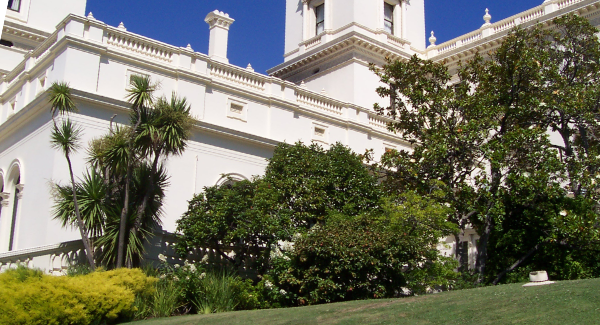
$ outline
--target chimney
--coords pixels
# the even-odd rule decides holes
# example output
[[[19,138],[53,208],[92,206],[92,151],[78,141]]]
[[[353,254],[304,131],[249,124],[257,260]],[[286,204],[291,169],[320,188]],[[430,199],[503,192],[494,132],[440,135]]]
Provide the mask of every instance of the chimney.
[[[228,37],[229,26],[234,22],[234,19],[230,18],[228,14],[216,10],[206,15],[205,22],[209,24],[210,31],[208,55],[211,59],[226,63],[228,63],[227,55]]]

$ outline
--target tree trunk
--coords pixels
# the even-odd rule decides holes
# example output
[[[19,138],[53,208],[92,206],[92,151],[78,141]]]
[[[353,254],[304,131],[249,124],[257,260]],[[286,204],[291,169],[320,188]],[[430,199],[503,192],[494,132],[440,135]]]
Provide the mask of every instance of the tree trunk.
[[[480,235],[477,260],[476,263],[476,269],[478,276],[477,283],[482,283],[484,279],[484,275],[487,261],[488,251],[488,244],[491,233],[493,226],[493,222],[492,217],[489,212],[486,214],[486,218],[484,222],[484,230]]]
[[[65,153],[66,161],[67,159],[69,169],[72,186],[73,199],[75,212],[78,225],[86,253],[86,256],[92,270],[95,270],[95,265],[92,248],[90,242],[85,225],[81,217],[77,199],[75,183],[74,178],[71,161],[67,153]]]
[[[133,109],[137,109],[137,113],[138,117],[136,123],[131,131],[131,135],[128,146],[129,151],[129,155],[127,164],[126,185],[125,187],[124,202],[120,218],[119,235],[118,242],[117,263],[116,267],[119,268],[123,267],[124,258],[125,252],[125,233],[127,230],[127,216],[129,212],[130,182],[131,183],[133,165],[134,157],[133,149],[135,136],[135,133],[141,122],[141,115],[138,107]]]
[[[160,155],[156,152],[152,167],[151,168],[150,176],[148,180],[147,189],[141,204],[138,208],[135,221],[134,226],[132,230],[132,235],[135,236],[141,227],[143,219],[143,214],[147,207],[151,197],[154,192],[154,176],[156,175],[158,162],[159,162]]]
[[[536,251],[537,251],[539,247],[542,243],[539,243],[535,246],[529,251],[520,259],[508,268],[501,272],[492,283],[493,285],[497,285],[500,280],[509,272],[510,272],[516,268],[530,256]]]
[[[120,219],[119,233],[118,244],[117,261],[116,268],[120,268],[123,267],[123,264],[125,252],[125,235],[127,222],[127,218],[129,203],[129,198],[130,186],[132,174],[132,163],[128,162],[127,170],[126,179],[123,208],[122,209]],[[132,161],[132,156],[128,158]]]

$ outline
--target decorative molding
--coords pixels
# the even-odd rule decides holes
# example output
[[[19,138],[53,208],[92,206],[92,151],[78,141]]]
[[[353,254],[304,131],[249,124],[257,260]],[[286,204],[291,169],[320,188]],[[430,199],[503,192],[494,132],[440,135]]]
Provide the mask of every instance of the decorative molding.
[[[10,193],[6,192],[1,192],[0,195],[0,203],[2,207],[7,207],[9,204]]]
[[[231,19],[228,14],[221,11],[216,10],[212,12],[211,12],[206,16],[205,21],[205,22],[209,24],[209,28],[211,29],[215,27],[220,27],[224,29],[229,30],[230,25],[235,21],[232,17]]]

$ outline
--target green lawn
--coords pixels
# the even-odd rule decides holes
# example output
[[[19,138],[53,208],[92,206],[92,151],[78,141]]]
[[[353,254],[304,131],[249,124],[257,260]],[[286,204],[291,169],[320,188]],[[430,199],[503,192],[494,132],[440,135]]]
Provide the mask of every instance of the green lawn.
[[[458,291],[408,298],[358,301],[294,308],[234,312],[206,315],[193,315],[133,322],[137,325],[147,325],[244,324],[475,324],[479,325],[488,324],[600,324],[600,278],[590,280],[566,281],[540,287],[523,287],[519,284],[515,284]]]

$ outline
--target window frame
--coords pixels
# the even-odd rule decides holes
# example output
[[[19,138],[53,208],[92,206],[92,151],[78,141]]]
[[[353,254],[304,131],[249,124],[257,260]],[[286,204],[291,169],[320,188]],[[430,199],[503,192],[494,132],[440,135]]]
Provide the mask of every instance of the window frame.
[[[319,35],[325,31],[325,4],[324,2],[320,4],[315,6],[313,10],[314,10],[315,18],[315,36]],[[319,16],[320,12],[322,16],[322,18],[323,19],[319,20]],[[321,27],[321,30],[319,30],[319,27]]]
[[[385,1],[384,2],[383,18],[384,24],[384,31],[392,35],[394,35],[394,22],[394,14],[395,8],[396,6]],[[390,10],[390,18],[389,20],[386,14],[386,13],[389,8]],[[388,29],[387,23],[390,23],[389,30]]]
[[[20,12],[22,1],[23,0],[8,0],[8,2],[7,9],[10,10],[17,12]],[[15,9],[13,8],[16,1],[17,5],[17,9]]]

